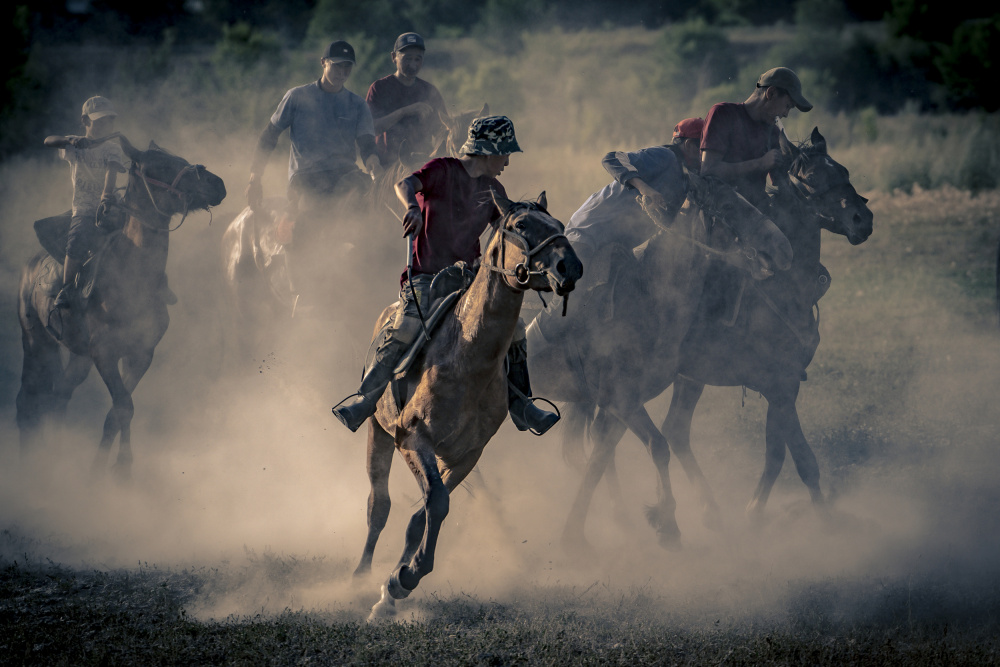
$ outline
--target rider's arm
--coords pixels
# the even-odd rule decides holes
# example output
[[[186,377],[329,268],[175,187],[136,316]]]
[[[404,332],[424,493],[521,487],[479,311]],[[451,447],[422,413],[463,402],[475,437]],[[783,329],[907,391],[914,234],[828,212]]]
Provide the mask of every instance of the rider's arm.
[[[416,102],[409,105],[397,109],[378,118],[374,118],[374,126],[376,134],[380,134],[385,132],[408,116],[413,115],[425,116],[433,111],[432,107],[425,102]]]
[[[363,163],[367,172],[374,177],[380,176],[381,171],[381,165],[376,152],[376,148],[375,139],[373,135],[364,134],[357,137],[356,142],[362,158]]]
[[[413,174],[396,183],[394,187],[398,199],[407,209],[403,221],[404,237],[419,232],[423,222],[423,216],[415,193],[423,191],[423,186],[420,180]]]
[[[262,178],[268,158],[275,148],[282,130],[276,127],[273,123],[269,122],[260,135],[255,149],[251,166],[251,180]]]
[[[742,177],[766,174],[777,165],[780,157],[780,152],[776,150],[767,151],[762,157],[740,162],[727,162],[723,160],[723,155],[720,151],[702,150],[701,176],[713,176],[730,183]]]
[[[263,196],[262,179],[268,158],[276,146],[282,130],[270,122],[261,134],[254,151],[249,182],[245,192],[248,204],[255,209],[261,204]]]

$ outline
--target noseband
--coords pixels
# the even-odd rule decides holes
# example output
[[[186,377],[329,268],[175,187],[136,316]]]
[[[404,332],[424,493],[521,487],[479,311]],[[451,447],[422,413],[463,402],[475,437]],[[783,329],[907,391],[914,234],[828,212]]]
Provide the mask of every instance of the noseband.
[[[482,265],[490,270],[505,276],[504,283],[516,291],[525,291],[532,276],[540,276],[545,275],[546,271],[531,270],[529,265],[533,257],[550,244],[559,239],[566,239],[565,234],[559,233],[550,236],[533,247],[524,235],[506,227],[507,222],[516,209],[512,208],[504,217],[498,225],[493,236],[501,234],[499,266],[484,261]],[[512,269],[505,268],[505,251],[507,239],[511,239],[523,248],[525,256],[524,261],[518,264]],[[506,277],[513,277],[517,286],[511,286]]]
[[[190,195],[176,187],[183,177],[189,173],[194,172],[196,177],[200,179],[200,173],[205,169],[203,165],[197,165],[187,164],[178,171],[172,183],[163,182],[146,175],[145,171],[146,165],[142,163],[133,162],[131,169],[131,175],[137,177],[143,184],[154,210],[160,215],[168,219],[172,217],[173,213],[166,213],[159,208],[153,195],[152,187],[163,189],[177,197],[183,203],[182,217],[177,226],[165,230],[169,233],[175,231],[183,224],[190,209]],[[148,225],[137,216],[133,216],[144,226],[152,230],[162,232],[164,230]]]

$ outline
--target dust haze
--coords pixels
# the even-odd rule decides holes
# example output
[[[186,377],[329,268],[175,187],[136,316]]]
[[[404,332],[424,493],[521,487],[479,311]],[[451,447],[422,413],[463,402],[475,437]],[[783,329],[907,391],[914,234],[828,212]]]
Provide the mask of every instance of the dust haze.
[[[202,619],[297,610],[355,610],[363,617],[400,553],[405,523],[421,497],[411,474],[397,457],[391,479],[392,511],[376,552],[372,579],[353,583],[350,575],[363,547],[367,493],[364,433],[350,434],[330,413],[330,407],[356,389],[376,315],[395,298],[406,250],[390,213],[335,222],[369,227],[372,245],[369,249],[338,248],[329,264],[342,287],[326,316],[271,322],[273,342],[250,358],[234,358],[219,254],[224,227],[241,211],[255,135],[227,132],[224,118],[165,124],[155,101],[118,99],[119,128],[140,148],[151,140],[224,178],[229,196],[212,213],[194,212],[171,237],[168,276],[179,299],[151,367],[135,393],[133,482],[124,487],[88,474],[110,399],[95,371],[75,393],[64,429],[50,429],[47,446],[20,457],[14,414],[21,356],[15,303],[18,270],[39,248],[30,223],[69,208],[69,168],[52,153],[22,158],[0,166],[0,277],[2,366],[0,370],[0,554],[90,568],[214,569],[250,573],[188,603]],[[602,599],[640,589],[656,595],[670,611],[690,613],[691,622],[764,617],[789,609],[797,592],[810,585],[842,586],[848,608],[857,590],[910,579],[949,582],[996,581],[998,469],[996,457],[1000,360],[997,338],[937,312],[933,303],[893,324],[919,341],[908,353],[911,370],[897,381],[861,375],[844,379],[822,370],[838,363],[825,352],[835,343],[864,357],[894,348],[873,312],[867,330],[845,329],[836,319],[856,301],[840,277],[869,250],[824,234],[824,260],[835,279],[825,301],[845,305],[824,310],[823,339],[798,402],[803,427],[819,458],[824,491],[834,499],[829,518],[818,518],[789,458],[775,487],[763,525],[750,524],[742,514],[763,469],[765,401],[738,388],[708,388],[695,418],[691,442],[724,514],[725,528],[717,533],[701,526],[695,491],[674,461],[672,478],[684,548],[679,554],[661,550],[642,512],[656,497],[656,473],[638,440],[627,434],[616,454],[627,502],[622,516],[613,512],[606,487],[600,486],[586,526],[594,554],[564,553],[558,540],[581,475],[561,460],[559,427],[540,439],[517,431],[507,421],[487,447],[476,475],[455,494],[441,535],[435,570],[400,608],[419,617],[421,600],[460,594],[502,600],[560,586]],[[560,120],[547,111],[552,101],[535,100],[513,118],[524,153],[515,155],[501,179],[511,197],[533,198],[546,189],[552,213],[565,222],[588,195],[608,182],[599,162],[605,151],[665,143],[675,119],[665,120],[660,135],[638,137],[633,145],[536,146]],[[264,195],[282,194],[287,167],[287,135],[268,164]],[[269,576],[267,561],[300,568],[297,578]],[[842,381],[869,401],[834,402]],[[666,413],[670,391],[647,406],[658,424]],[[874,197],[875,243],[879,236],[883,197]],[[526,295],[526,320],[540,300]],[[868,443],[865,456],[843,454]],[[872,395],[874,383],[893,395]],[[842,426],[864,422],[863,432]]]

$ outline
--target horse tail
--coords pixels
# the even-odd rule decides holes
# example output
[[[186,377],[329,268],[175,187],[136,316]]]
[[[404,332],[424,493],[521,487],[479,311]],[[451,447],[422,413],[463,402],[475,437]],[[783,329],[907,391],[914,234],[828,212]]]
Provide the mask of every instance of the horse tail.
[[[43,418],[52,410],[55,404],[54,388],[64,370],[58,344],[46,331],[37,310],[36,289],[40,282],[39,275],[45,268],[46,253],[40,253],[30,260],[21,271],[18,294],[18,316],[22,331],[23,362],[20,388],[16,400],[16,421],[21,434],[22,451],[34,444],[38,439]],[[47,303],[51,300],[42,298],[43,302]]]
[[[565,403],[562,413],[563,429],[562,452],[564,461],[573,469],[582,471],[585,463],[585,441],[588,436],[590,427],[594,419],[595,405],[580,403]]]

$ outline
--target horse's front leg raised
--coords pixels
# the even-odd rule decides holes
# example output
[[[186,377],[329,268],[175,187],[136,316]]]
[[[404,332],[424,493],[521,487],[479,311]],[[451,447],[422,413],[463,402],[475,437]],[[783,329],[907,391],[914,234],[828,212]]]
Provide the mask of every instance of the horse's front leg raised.
[[[441,526],[448,513],[450,504],[449,490],[445,485],[438,467],[435,454],[427,439],[422,438],[415,448],[400,450],[421,487],[424,498],[423,507],[412,516],[406,529],[404,550],[399,562],[387,581],[383,593],[383,602],[387,596],[393,599],[404,599],[418,584],[421,579],[433,570],[436,545]],[[373,616],[377,610],[373,607]]]
[[[658,489],[658,501],[656,505],[647,508],[647,520],[657,530],[660,546],[670,550],[678,550],[681,546],[679,528],[676,521],[676,502],[673,496],[669,473],[670,448],[666,439],[656,427],[645,408],[641,406],[624,417],[627,426],[643,443],[649,452],[657,471],[659,480]]]

